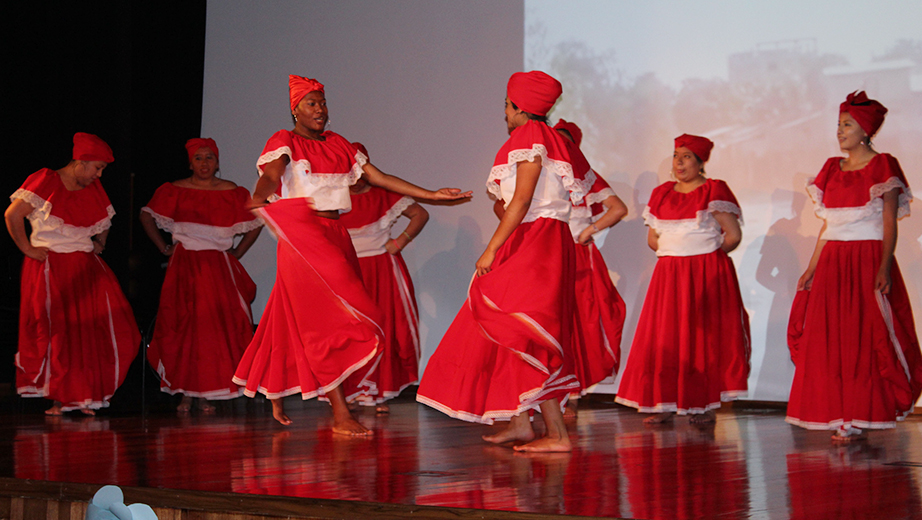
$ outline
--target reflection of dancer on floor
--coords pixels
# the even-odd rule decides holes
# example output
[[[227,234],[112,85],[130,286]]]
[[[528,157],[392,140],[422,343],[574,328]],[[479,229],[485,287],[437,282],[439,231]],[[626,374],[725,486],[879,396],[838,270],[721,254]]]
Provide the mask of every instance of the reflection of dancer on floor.
[[[888,109],[862,92],[850,94],[841,105],[837,135],[840,148],[848,156],[830,158],[808,188],[818,217],[824,220],[810,264],[800,279],[789,326],[789,341],[795,372],[787,412],[787,422],[812,430],[835,430],[834,442],[846,442],[867,437],[863,429],[892,428],[907,415],[922,392],[922,358],[906,288],[894,256],[897,237],[897,220],[909,215],[912,195],[896,157],[875,152],[870,141],[882,123]]]
[[[725,182],[704,177],[704,165],[714,144],[706,138],[685,134],[675,139],[673,171],[676,181],[667,182],[654,189],[643,217],[649,228],[648,243],[658,257],[621,382],[616,401],[654,415],[644,420],[648,425],[671,421],[676,413],[690,414],[692,423],[713,423],[721,402],[746,395],[749,370],[750,342],[748,315],[744,309],[734,266],[727,253],[735,249],[741,241],[741,211],[734,196]]]
[[[374,382],[379,395],[359,397],[363,404],[375,404],[377,413],[389,413],[389,407],[386,401],[395,397],[406,387],[418,382],[418,365],[420,356],[418,314],[413,284],[401,252],[419,235],[429,218],[428,212],[411,198],[369,185],[363,177],[350,187],[352,210],[340,216],[340,223],[348,230],[357,254],[365,287],[383,313],[384,344],[382,357],[377,369],[368,379]],[[402,215],[410,220],[407,226],[396,238],[391,238],[391,228]],[[360,143],[352,143],[368,157],[367,149]]]
[[[146,356],[161,378],[161,391],[171,394],[183,394],[177,410],[182,413],[190,412],[193,397],[199,399],[198,408],[205,413],[213,413],[215,409],[207,400],[224,400],[242,396],[242,391],[231,379],[243,353],[253,336],[253,323],[250,304],[255,297],[256,287],[239,260],[254,243],[263,225],[245,206],[251,197],[246,189],[216,176],[219,166],[219,150],[213,139],[194,138],[185,143],[192,176],[161,185],[139,215],[143,228],[162,254],[170,258],[161,293],[154,333]],[[158,228],[172,235],[170,244],[165,241]],[[239,243],[234,245],[236,235],[243,235]]]
[[[45,414],[60,415],[66,411],[80,409],[84,414],[94,415],[94,410],[109,406],[109,400],[123,381],[140,345],[140,335],[131,309],[113,273],[99,255],[104,251],[114,210],[99,180],[103,171],[114,159],[110,147],[94,134],[78,133],[74,135],[73,160],[57,171],[45,168],[31,175],[11,197],[12,202],[5,212],[6,225],[17,247],[26,255],[22,268],[18,350],[16,356],[17,392],[24,397],[47,397],[55,402]],[[32,230],[31,237],[26,235],[24,219],[29,219]]]
[[[571,393],[564,414],[565,418],[576,417],[578,399],[595,385],[607,379],[614,379],[619,367],[621,335],[625,319],[625,304],[611,280],[607,266],[593,239],[596,234],[615,225],[627,215],[628,209],[603,178],[585,164],[573,169],[592,172],[586,175],[587,181],[593,179],[592,185],[582,202],[572,208],[569,223],[570,230],[576,245],[576,276],[575,281],[576,307],[571,343],[575,373],[580,383],[579,391]],[[578,149],[582,139],[582,130],[575,124],[561,119],[554,128]],[[573,158],[582,157],[582,153],[573,153]]]
[[[284,425],[292,423],[284,411],[282,397],[300,392],[303,400],[326,395],[333,408],[333,433],[367,436],[373,433],[355,420],[346,401],[374,391],[372,381],[349,376],[361,371],[367,376],[377,367],[383,336],[379,311],[363,286],[354,249],[346,229],[338,222],[339,214],[351,209],[349,189],[362,175],[372,184],[404,195],[435,200],[453,200],[471,197],[457,189],[425,190],[379,170],[347,140],[325,129],[329,119],[323,84],[311,79],[289,76],[290,108],[296,125],[292,131],[280,130],[269,139],[257,163],[260,176],[249,205],[257,209],[279,238],[276,281],[256,333],[236,371],[233,382],[245,387],[245,395],[265,394],[272,401],[274,418]],[[283,199],[268,205],[269,197]]]
[[[510,420],[509,426],[498,434],[483,437],[490,443],[526,442],[514,448],[523,451],[571,451],[571,445],[563,419],[560,401],[578,386],[567,354],[573,310],[574,243],[566,223],[573,198],[578,202],[585,192],[580,173],[574,171],[565,139],[546,124],[546,115],[561,93],[560,83],[543,72],[515,73],[508,82],[505,112],[510,138],[498,152],[486,186],[495,198],[508,201],[496,231],[476,265],[476,275],[469,289],[469,296],[427,365],[416,399],[457,419],[491,424],[496,420]],[[545,437],[536,440],[528,412],[540,407],[547,430]]]

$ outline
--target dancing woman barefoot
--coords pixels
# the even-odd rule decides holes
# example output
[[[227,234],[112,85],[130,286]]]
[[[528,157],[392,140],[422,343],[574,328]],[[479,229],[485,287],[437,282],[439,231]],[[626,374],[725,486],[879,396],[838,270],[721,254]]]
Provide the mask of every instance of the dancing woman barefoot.
[[[379,392],[377,396],[363,396],[359,398],[363,405],[375,405],[377,413],[390,413],[387,401],[396,397],[408,386],[418,383],[420,349],[418,312],[413,283],[401,252],[421,233],[429,218],[429,212],[411,198],[370,185],[363,178],[350,188],[352,210],[342,215],[340,220],[349,232],[358,257],[364,285],[381,310],[384,316],[385,343],[381,360],[377,370],[370,378]],[[404,230],[391,239],[391,229],[402,215],[409,220]],[[353,143],[363,154],[369,155],[361,143]]]
[[[140,345],[140,335],[132,312],[115,276],[100,256],[105,247],[114,210],[99,180],[103,171],[114,159],[111,149],[103,140],[92,134],[78,133],[74,135],[73,159],[61,169],[53,170],[45,168],[33,173],[11,197],[12,202],[5,212],[6,225],[15,243],[26,256],[23,262],[18,348],[16,356],[17,392],[24,397],[46,397],[55,402],[45,414],[58,415],[70,410],[80,410],[88,416],[109,405],[109,400],[123,381]],[[32,230],[31,237],[26,234],[24,219],[29,219]]]
[[[499,225],[476,265],[476,275],[470,286],[468,298],[427,365],[416,399],[453,417],[472,422],[491,424],[496,420],[510,420],[508,427],[496,435],[484,436],[485,441],[499,444],[513,441],[519,451],[569,452],[572,448],[562,416],[561,401],[578,386],[567,354],[574,304],[575,246],[567,225],[572,199],[579,202],[586,190],[574,171],[570,154],[562,136],[547,125],[546,115],[562,92],[560,82],[542,72],[515,73],[508,81],[505,116],[510,138],[499,151],[486,185],[490,194],[506,202]],[[546,428],[545,436],[536,440],[528,414],[535,409],[541,410]]]
[[[214,413],[215,407],[207,401],[232,399],[242,395],[242,389],[230,381],[253,334],[253,322],[250,304],[255,297],[257,288],[239,260],[254,243],[262,229],[262,223],[245,207],[251,196],[246,189],[216,176],[219,169],[219,151],[214,139],[194,138],[185,143],[192,175],[160,186],[148,204],[141,211],[140,219],[146,233],[169,262],[161,292],[154,332],[147,354],[148,361],[161,378],[161,391],[184,396],[176,409],[181,413],[189,413],[193,398],[199,399],[197,408],[204,413]],[[167,244],[158,228],[170,234],[173,239]],[[235,237],[243,236],[235,246]]]
[[[251,397],[260,391],[272,401],[274,418],[284,425],[292,423],[284,410],[282,398],[299,392],[304,400],[325,395],[332,405],[334,433],[357,436],[373,434],[352,416],[346,401],[375,392],[367,377],[377,365],[384,337],[379,310],[363,286],[356,254],[347,231],[338,221],[339,215],[351,209],[349,189],[363,175],[370,184],[413,197],[436,200],[453,200],[471,197],[469,192],[445,188],[432,192],[380,171],[345,138],[325,129],[329,118],[323,85],[313,79],[289,76],[290,106],[295,123],[294,130],[280,130],[269,139],[257,163],[260,176],[250,202],[278,237],[277,277],[259,326],[232,379]]]
[[[644,420],[648,425],[670,422],[676,413],[689,416],[692,423],[709,424],[715,422],[715,411],[723,401],[746,395],[750,353],[750,328],[733,263],[727,254],[738,246],[741,240],[741,211],[735,197],[725,182],[704,177],[704,167],[714,143],[703,137],[684,134],[676,139],[673,160],[674,181],[664,183],[654,190],[643,216],[649,228],[648,244],[658,256],[616,399],[620,403],[654,415]]]

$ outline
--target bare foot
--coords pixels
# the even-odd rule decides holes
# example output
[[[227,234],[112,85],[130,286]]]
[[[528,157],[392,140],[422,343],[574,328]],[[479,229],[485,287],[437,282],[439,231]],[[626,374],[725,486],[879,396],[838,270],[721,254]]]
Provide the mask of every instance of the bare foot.
[[[285,414],[284,409],[283,401],[280,399],[271,399],[270,402],[272,403],[273,413],[273,418],[283,425],[287,426],[291,424],[292,422],[289,417]]]
[[[714,424],[716,421],[716,412],[712,410],[709,410],[701,414],[694,414],[689,417],[689,422],[697,425]]]
[[[361,424],[353,417],[349,414],[348,418],[339,419],[334,416],[333,433],[336,434],[350,436],[373,436],[373,431],[365,427]]]
[[[95,411],[89,408],[85,407],[81,407],[80,410],[84,415],[89,416],[96,416]]]
[[[215,414],[216,410],[215,406],[211,404],[205,399],[200,399],[197,408],[204,414],[208,415]]]
[[[52,407],[46,410],[44,414],[51,416],[60,416],[64,414],[62,408],[63,404],[61,402],[55,401]]]
[[[868,437],[866,432],[852,433],[845,432],[840,429],[831,437],[833,444],[848,444],[858,442],[866,441]]]
[[[567,404],[563,413],[563,419],[575,419],[577,416],[578,400],[574,399],[570,399]]]
[[[189,413],[191,409],[192,401],[192,397],[187,395],[183,395],[180,403],[177,407],[177,412],[182,414]]]
[[[645,425],[657,425],[670,423],[673,421],[675,414],[674,412],[665,412],[656,414],[647,418],[643,421]]]
[[[517,441],[522,442],[532,442],[536,437],[527,413],[522,413],[513,417],[508,426],[499,432],[491,435],[483,435],[482,440],[495,444],[500,444]]]
[[[381,403],[376,406],[376,413],[381,414],[389,414],[390,410],[389,405],[385,403]]]
[[[514,446],[513,449],[518,452],[541,453],[568,452],[572,451],[572,446],[568,437],[555,438],[547,437],[535,440],[526,444]]]

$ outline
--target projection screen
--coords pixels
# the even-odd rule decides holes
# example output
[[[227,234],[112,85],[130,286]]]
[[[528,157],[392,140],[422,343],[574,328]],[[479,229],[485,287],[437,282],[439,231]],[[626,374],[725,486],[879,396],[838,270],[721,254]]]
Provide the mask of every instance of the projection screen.
[[[333,130],[366,145],[376,166],[427,187],[455,186],[476,191],[474,201],[453,207],[427,205],[433,220],[405,254],[416,285],[421,314],[423,363],[429,357],[463,301],[474,265],[497,224],[483,186],[495,153],[506,137],[502,108],[506,79],[515,70],[541,69],[562,80],[565,94],[549,116],[577,122],[584,130],[583,152],[631,209],[627,219],[610,231],[600,247],[628,308],[621,357],[625,360],[656,256],[647,247],[641,213],[652,188],[668,179],[673,137],[686,132],[708,136],[717,144],[706,169],[711,177],[726,180],[739,198],[744,216],[743,243],[733,254],[752,327],[752,365],[749,399],[786,401],[793,372],[786,344],[786,325],[796,282],[808,262],[820,224],[803,187],[829,157],[840,153],[834,136],[838,105],[851,90],[864,89],[891,109],[874,146],[899,158],[911,186],[917,184],[922,154],[922,3],[887,0],[870,4],[853,0],[745,2],[731,0],[667,1],[490,2],[388,1],[209,1],[202,134],[216,139],[222,151],[222,175],[251,189],[256,181],[255,162],[266,140],[275,130],[292,127],[287,104],[287,74],[316,77],[326,84]],[[897,256],[916,310],[921,309],[922,215],[901,220]],[[260,288],[253,312],[259,317],[274,278],[274,240],[266,233],[243,261]],[[616,383],[598,386],[597,391],[615,392]]]

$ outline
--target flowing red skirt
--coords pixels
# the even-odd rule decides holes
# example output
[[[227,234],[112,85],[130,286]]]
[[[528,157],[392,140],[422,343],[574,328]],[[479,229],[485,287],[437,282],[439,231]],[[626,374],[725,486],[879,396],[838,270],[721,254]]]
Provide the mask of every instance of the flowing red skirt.
[[[260,209],[261,216],[278,237],[276,281],[254,337],[244,353],[233,379],[234,383],[245,387],[244,394],[252,397],[258,391],[272,399],[299,393],[305,400],[326,394],[341,384],[347,398],[352,399],[361,394],[374,395],[374,384],[366,378],[377,366],[383,335],[379,310],[365,290],[360,276],[357,258],[348,233],[337,221],[317,217],[306,198],[282,200]],[[353,386],[343,384],[354,372],[359,376]]]
[[[378,391],[378,396],[363,396],[360,400],[365,404],[376,404],[395,397],[406,387],[419,381],[418,366],[420,354],[418,322],[418,313],[413,285],[406,265],[400,253],[393,255],[387,253],[358,259],[365,287],[384,315],[382,323],[385,336],[382,355],[376,371],[366,378],[374,383]]]
[[[575,285],[576,301],[575,324],[572,337],[572,354],[575,373],[580,383],[580,390],[578,395],[585,394],[590,387],[608,379],[613,380],[618,370],[620,359],[620,345],[625,316],[625,304],[611,280],[607,267],[601,254],[593,243],[586,246],[576,245],[576,278]]]
[[[798,293],[789,329],[795,373],[787,410],[787,422],[809,429],[864,428],[891,428],[911,411],[922,390],[922,355],[916,333],[909,298],[896,260],[891,267],[891,289],[889,295],[881,295],[873,288],[882,253],[880,241],[829,241],[824,246],[815,273],[811,291]]]
[[[721,249],[708,254],[684,257],[660,257],[654,269],[616,400],[621,403],[647,413],[672,411],[681,414],[696,414],[720,407],[720,402],[746,395],[750,353],[750,332],[748,316],[743,305],[738,282],[732,261]]]
[[[566,223],[552,219],[541,218],[518,226],[496,255],[491,272],[472,280],[468,298],[429,361],[418,391],[417,400],[457,419],[492,424],[495,419],[506,420],[527,410],[537,408],[541,402],[554,398],[563,399],[578,386],[568,354],[574,307],[575,246]]]
[[[111,397],[124,380],[130,365],[137,354],[141,339],[132,311],[113,273],[98,255],[83,252],[63,253],[49,252],[47,261],[41,262],[25,257],[22,271],[18,350],[16,357],[18,393],[26,397],[44,397],[62,402],[64,411],[82,408],[97,409],[107,407]]]
[[[154,334],[147,353],[147,359],[160,375],[162,391],[210,399],[229,399],[242,395],[242,389],[231,382],[236,368],[253,335],[252,316],[249,303],[255,298],[256,286],[238,260],[227,252],[214,250],[190,251],[178,243],[169,263],[161,293]]]

